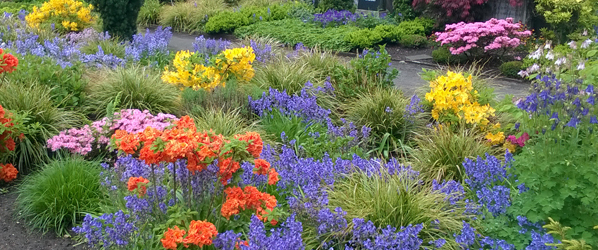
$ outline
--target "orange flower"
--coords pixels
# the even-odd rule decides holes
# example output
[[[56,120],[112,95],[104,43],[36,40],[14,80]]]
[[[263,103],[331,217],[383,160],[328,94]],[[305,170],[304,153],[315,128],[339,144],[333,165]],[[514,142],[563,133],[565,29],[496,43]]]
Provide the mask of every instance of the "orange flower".
[[[199,246],[200,248],[205,245],[212,245],[212,240],[218,233],[216,227],[212,223],[205,221],[191,221],[189,228],[187,237],[182,241],[186,244],[193,244]]]
[[[268,177],[268,184],[271,185],[275,185],[279,180],[278,174],[274,168],[272,168],[269,170]]]
[[[5,141],[5,145],[9,152],[10,151],[14,151],[15,149],[16,144],[15,144],[14,140],[10,137]]]
[[[261,159],[257,159],[255,160],[255,164],[254,173],[255,173],[259,175],[267,175],[271,166],[270,163],[265,160]]]
[[[236,242],[235,245],[235,249],[241,249],[239,248],[243,245],[244,246],[248,246],[248,241],[239,241],[241,242]]]
[[[148,126],[140,133],[139,134],[139,139],[140,141],[145,143],[146,144],[152,144],[155,140],[158,137],[163,133],[159,130],[152,127]]]
[[[263,219],[262,215],[267,214],[267,210],[272,210],[276,206],[277,202],[275,197],[269,194],[260,192],[258,189],[252,186],[246,186],[242,191],[240,187],[230,187],[225,189],[226,199],[222,206],[221,213],[225,218],[229,219],[232,215],[237,214],[242,210],[249,209],[256,210],[257,218]]]
[[[116,147],[120,150],[128,154],[134,154],[137,149],[139,145],[139,141],[137,139],[135,135],[127,133],[126,131],[120,130],[116,130],[112,137],[112,138],[115,142]]]
[[[179,120],[174,122],[175,126],[182,129],[186,128],[194,132],[197,130],[193,119],[188,116],[184,116],[179,119]]]
[[[242,135],[235,135],[235,138],[239,140],[248,142],[247,151],[254,157],[259,157],[262,151],[263,147],[263,143],[259,133],[253,132],[247,132],[246,134]]]
[[[174,250],[177,249],[177,243],[182,243],[183,241],[183,237],[185,234],[185,230],[182,230],[177,227],[179,226],[174,226],[174,229],[168,228],[168,229],[164,234],[163,239],[161,239],[162,244],[165,249],[170,249]]]
[[[139,191],[140,196],[141,196],[145,195],[146,191],[146,187],[145,184],[149,183],[149,180],[146,179],[142,177],[130,177],[127,184],[128,190],[131,191],[138,190],[136,189],[140,188]],[[141,183],[143,184],[138,184]]]
[[[270,222],[272,226],[276,226],[278,223],[278,221],[276,220],[271,220]]]
[[[240,169],[240,166],[238,162],[232,160],[232,158],[228,158],[224,159],[219,159],[219,165],[218,163],[219,168],[219,172],[218,173],[220,177],[220,180],[223,185],[226,185],[230,179],[231,179],[233,174],[239,169]]]
[[[151,146],[146,144],[140,151],[139,158],[139,159],[144,161],[147,164],[155,164],[159,163],[162,159],[161,154],[160,152],[157,152],[151,149]]]
[[[4,165],[2,164],[0,164],[0,179],[4,180],[5,182],[9,182],[17,178],[18,170],[11,164],[9,163]]]

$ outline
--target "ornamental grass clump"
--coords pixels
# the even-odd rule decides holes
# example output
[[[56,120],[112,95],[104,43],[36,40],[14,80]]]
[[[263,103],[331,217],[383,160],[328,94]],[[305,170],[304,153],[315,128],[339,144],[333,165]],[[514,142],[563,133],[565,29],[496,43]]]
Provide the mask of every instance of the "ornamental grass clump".
[[[50,25],[61,33],[66,33],[75,31],[79,31],[91,26],[93,19],[91,12],[94,8],[92,6],[88,5],[81,1],[71,0],[52,0],[43,3],[41,7],[34,6],[32,12],[25,17],[28,25],[37,28],[50,28]]]
[[[251,47],[235,48],[225,50],[215,56],[208,58],[199,53],[186,51],[178,51],[174,59],[172,68],[166,67],[162,75],[162,80],[167,83],[186,87],[190,87],[196,90],[199,89],[211,90],[218,86],[226,86],[226,81],[230,78],[235,78],[241,82],[247,82],[251,80],[255,73],[252,64],[255,59],[255,55]]]
[[[462,22],[446,25],[445,31],[436,33],[437,38],[436,41],[441,43],[441,46],[446,44],[450,45],[449,49],[453,55],[465,53],[473,57],[485,54],[491,52],[496,53],[500,56],[506,54],[521,45],[525,44],[525,40],[532,34],[530,30],[525,30],[521,23],[513,23],[513,18],[499,19],[493,19],[483,22],[466,23]]]
[[[90,85],[86,109],[91,113],[99,117],[105,116],[107,107],[111,102],[116,104],[115,109],[133,109],[148,110],[152,113],[177,113],[180,109],[181,105],[180,98],[180,92],[176,87],[169,85],[165,85],[160,78],[159,73],[149,68],[138,66],[123,68],[118,68],[114,70],[106,70],[100,81]]]
[[[392,170],[381,167],[377,173],[368,173],[364,171],[359,171],[349,174],[334,182],[334,187],[328,191],[329,207],[341,207],[346,214],[345,218],[361,218],[376,227],[384,228],[390,225],[394,227],[408,227],[413,226],[421,227],[416,239],[421,239],[423,244],[427,245],[441,238],[446,240],[444,247],[448,249],[460,249],[459,245],[453,238],[453,234],[458,233],[462,227],[463,222],[473,222],[473,214],[467,213],[464,199],[465,195],[463,187],[455,181],[439,183],[431,186],[422,183],[419,177],[419,173],[408,168],[403,168]],[[349,226],[357,226],[355,219]],[[360,230],[354,230],[352,234],[358,234]],[[408,249],[419,249],[417,248],[404,248]]]
[[[16,203],[19,218],[32,228],[44,231],[53,230],[60,235],[66,234],[72,226],[82,221],[85,213],[95,214],[100,212],[100,205],[105,201],[98,176],[101,170],[100,162],[86,161],[79,157],[54,160],[46,164],[40,171],[27,176],[19,187]]]

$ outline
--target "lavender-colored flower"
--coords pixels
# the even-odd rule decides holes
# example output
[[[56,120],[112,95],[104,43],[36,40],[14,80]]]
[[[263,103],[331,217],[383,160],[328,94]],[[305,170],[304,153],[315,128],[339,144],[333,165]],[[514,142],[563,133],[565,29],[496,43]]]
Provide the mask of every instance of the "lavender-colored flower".
[[[241,246],[241,250],[262,250],[266,249],[279,250],[283,250],[304,249],[301,234],[303,230],[302,223],[295,220],[295,215],[290,215],[280,228],[272,229],[270,232],[270,236],[268,236],[263,223],[253,214],[249,227],[248,240],[248,246]]]
[[[459,235],[455,234],[454,233],[455,241],[459,244],[460,244],[462,248],[469,249],[467,248],[475,243],[476,234],[475,231],[476,231],[471,225],[464,221],[463,222],[463,227]]]
[[[456,202],[461,201],[465,196],[465,192],[463,186],[457,182],[453,180],[447,181],[449,182],[443,181],[442,183],[438,183],[437,180],[434,179],[432,184],[432,188],[434,191],[438,191],[445,194],[446,196],[445,200],[447,200],[453,205],[457,204],[456,203]]]
[[[133,62],[137,62],[143,59],[149,59],[155,56],[160,55],[168,55],[169,53],[167,46],[172,36],[171,27],[162,28],[160,25],[152,34],[148,28],[145,34],[135,34],[132,41],[126,45],[125,50],[125,57]]]
[[[590,39],[586,39],[583,43],[582,41],[581,48],[587,49],[585,48],[587,48],[594,42]]]
[[[112,214],[104,214],[97,218],[93,218],[90,214],[86,215],[81,226],[73,228],[73,231],[78,234],[82,234],[87,241],[90,247],[98,246],[101,242],[104,248],[108,249],[113,246],[118,247],[123,247],[128,245],[130,239],[138,228],[130,221],[130,216],[126,214],[121,210],[117,212]]]
[[[510,189],[501,185],[496,185],[490,188],[484,187],[480,190],[476,190],[476,194],[479,200],[480,204],[483,204],[493,216],[497,216],[505,213],[507,208],[511,205],[510,198]]]
[[[221,39],[214,39],[206,38],[202,35],[203,36],[196,37],[193,43],[194,51],[202,55],[207,58],[209,58],[216,55],[222,51],[228,49],[231,45],[230,41]]]
[[[239,238],[243,235],[240,233],[235,233],[234,231],[230,230],[222,233],[219,233],[216,238],[213,242],[214,246],[216,249],[225,250],[234,250],[236,249],[236,245],[241,242]]]

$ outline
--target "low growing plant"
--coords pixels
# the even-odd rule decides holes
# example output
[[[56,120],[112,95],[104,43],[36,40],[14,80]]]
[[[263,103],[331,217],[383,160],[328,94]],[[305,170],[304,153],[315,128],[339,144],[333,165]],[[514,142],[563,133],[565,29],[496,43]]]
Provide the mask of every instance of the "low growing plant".
[[[43,232],[54,231],[59,235],[67,234],[71,227],[81,222],[85,213],[99,213],[101,204],[106,202],[98,176],[101,171],[100,162],[85,161],[80,157],[67,158],[54,160],[44,165],[40,171],[28,175],[18,189],[19,195],[15,201],[18,212],[18,218],[22,219],[29,227]]]

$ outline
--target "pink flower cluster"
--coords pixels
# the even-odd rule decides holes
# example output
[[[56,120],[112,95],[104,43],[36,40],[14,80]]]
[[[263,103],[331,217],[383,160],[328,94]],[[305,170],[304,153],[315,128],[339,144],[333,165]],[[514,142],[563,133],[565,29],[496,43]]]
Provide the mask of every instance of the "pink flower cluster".
[[[111,121],[106,117],[100,120],[94,122],[90,125],[86,125],[81,128],[72,128],[61,132],[47,141],[47,147],[54,151],[61,149],[66,149],[75,154],[86,155],[93,150],[93,145],[99,148],[103,145],[108,145],[110,136],[117,130],[124,130],[130,133],[137,133],[142,131],[147,127],[151,127],[162,130],[171,125],[172,121],[178,120],[174,115],[160,113],[155,116],[146,110],[142,111],[134,109],[126,109],[115,113],[114,117]]]
[[[491,50],[495,50],[503,48],[517,48],[521,43],[521,39],[526,37],[531,36],[532,32],[528,30],[524,30],[520,23],[513,23],[513,18],[499,19],[494,19],[484,22],[466,23],[462,22],[446,25],[445,32],[436,32],[437,42],[441,42],[441,45],[449,44],[451,53],[455,55],[463,53],[473,48],[483,47],[485,52]]]
[[[518,146],[523,147],[525,146],[525,142],[530,139],[529,134],[526,132],[525,132],[518,138],[517,138],[513,135],[509,135],[507,138],[508,141],[513,144]]]

